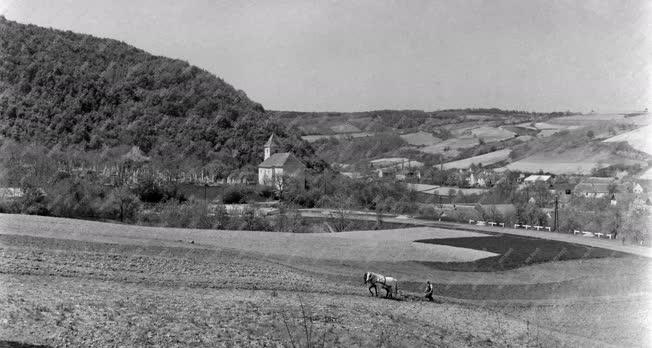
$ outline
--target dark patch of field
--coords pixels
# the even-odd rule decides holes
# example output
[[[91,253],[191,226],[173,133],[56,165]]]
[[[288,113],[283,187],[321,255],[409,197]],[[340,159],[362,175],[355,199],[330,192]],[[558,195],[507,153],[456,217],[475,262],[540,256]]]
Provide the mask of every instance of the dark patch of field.
[[[11,341],[0,341],[0,348],[47,348],[50,346],[42,345],[36,345],[17,342]]]
[[[529,265],[554,261],[615,257],[621,257],[628,254],[610,250],[582,245],[550,240],[529,237],[508,235],[494,235],[496,236],[461,238],[431,239],[417,240],[416,242],[445,245],[487,251],[499,254],[500,255],[469,262],[420,262],[431,267],[442,270],[468,272],[489,272],[509,270]]]

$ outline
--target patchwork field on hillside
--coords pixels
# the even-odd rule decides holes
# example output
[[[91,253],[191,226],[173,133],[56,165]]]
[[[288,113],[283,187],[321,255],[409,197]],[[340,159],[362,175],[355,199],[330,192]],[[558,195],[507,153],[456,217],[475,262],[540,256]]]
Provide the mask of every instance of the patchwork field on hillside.
[[[505,169],[533,172],[543,171],[555,174],[590,174],[594,168],[600,168],[616,164],[629,165],[637,164],[643,167],[647,167],[646,159],[638,153],[624,153],[618,152],[615,146],[601,146],[600,142],[589,143],[587,139],[585,143],[573,143],[573,137],[579,137],[583,135],[571,133],[563,138],[550,138],[546,146],[534,147],[529,151],[530,155],[508,164]]]
[[[604,142],[619,142],[624,141],[630,144],[634,148],[652,155],[652,125],[648,125],[634,130],[632,131],[617,135],[608,139],[604,140]]]
[[[402,134],[401,137],[409,144],[415,146],[430,145],[438,143],[442,141],[442,139],[438,138],[427,132],[420,131],[415,133]]]
[[[323,139],[334,138],[340,140],[352,138],[358,138],[372,136],[374,133],[362,132],[356,133],[346,133],[334,134],[312,135],[307,135],[300,137],[304,140],[308,142],[314,142]]]
[[[515,133],[500,127],[479,127],[470,130],[471,134],[476,137],[481,138],[486,142],[493,142],[500,141],[512,138],[517,134]]]
[[[485,154],[468,158],[461,160],[451,162],[443,163],[443,169],[460,168],[467,168],[474,164],[481,164],[484,166],[488,166],[509,159],[510,149],[504,149]]]
[[[439,153],[443,154],[448,157],[453,157],[457,155],[459,149],[471,148],[479,144],[479,139],[471,136],[461,137],[448,139],[436,144],[430,145],[419,149],[419,151],[426,153],[430,153],[435,154]]]

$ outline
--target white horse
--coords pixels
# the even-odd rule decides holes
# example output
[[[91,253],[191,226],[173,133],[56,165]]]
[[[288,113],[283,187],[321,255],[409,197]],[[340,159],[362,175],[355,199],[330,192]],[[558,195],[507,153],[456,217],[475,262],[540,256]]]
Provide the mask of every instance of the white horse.
[[[386,292],[386,296],[387,298],[395,296],[398,294],[398,282],[395,278],[389,277],[384,276],[376,273],[370,272],[366,272],[364,275],[364,284],[370,283],[369,290],[370,293],[373,297],[374,293],[370,290],[373,288],[375,289],[375,296],[378,297],[378,286],[381,286]]]

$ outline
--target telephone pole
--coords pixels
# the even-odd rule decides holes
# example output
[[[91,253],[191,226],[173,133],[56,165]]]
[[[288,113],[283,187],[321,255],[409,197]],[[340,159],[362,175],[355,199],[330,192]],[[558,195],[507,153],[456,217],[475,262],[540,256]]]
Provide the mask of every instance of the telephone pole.
[[[554,231],[557,231],[558,225],[558,196],[555,196],[555,209],[554,226]]]

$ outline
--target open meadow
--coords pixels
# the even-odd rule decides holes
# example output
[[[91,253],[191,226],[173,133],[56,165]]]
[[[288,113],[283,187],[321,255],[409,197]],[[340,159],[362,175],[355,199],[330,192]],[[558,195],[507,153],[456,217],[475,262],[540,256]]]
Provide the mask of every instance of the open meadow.
[[[502,161],[509,160],[510,149],[503,149],[501,150],[495,151],[484,154],[460,160],[445,163],[441,166],[445,169],[458,168],[464,169],[469,168],[473,164],[481,164],[486,167]]]
[[[403,134],[399,136],[409,144],[415,146],[426,146],[435,144],[441,142],[442,140],[432,135],[431,133],[421,131],[419,132]]]
[[[263,232],[194,230],[142,227],[65,219],[18,215],[0,215],[0,341],[57,346],[69,345],[82,346],[158,345],[167,346],[280,346],[305,345],[306,339],[329,346],[589,346],[606,346],[617,343],[638,347],[649,341],[650,288],[648,259],[624,254],[599,251],[562,261],[548,255],[562,244],[547,244],[545,251],[522,266],[513,265],[502,271],[463,271],[446,269],[445,265],[504,259],[506,251],[498,244],[483,251],[472,242],[492,237],[483,233],[437,228],[421,228],[317,234],[296,234]],[[361,276],[368,269],[399,278],[399,301],[370,297]],[[424,302],[420,296],[426,278],[434,281],[436,302]],[[442,240],[440,244],[414,243],[417,239]],[[446,242],[468,239],[470,243]],[[525,239],[522,246],[533,247]]]

